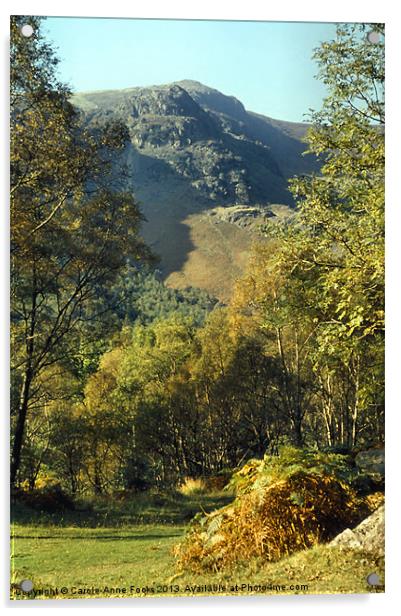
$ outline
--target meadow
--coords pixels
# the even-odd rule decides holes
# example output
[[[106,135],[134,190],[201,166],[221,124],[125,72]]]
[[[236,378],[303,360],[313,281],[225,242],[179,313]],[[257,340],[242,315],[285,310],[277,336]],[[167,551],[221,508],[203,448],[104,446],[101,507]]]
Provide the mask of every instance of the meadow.
[[[197,510],[207,512],[230,502],[231,497],[223,492],[193,496],[175,495],[170,496],[140,495],[129,501],[96,499],[89,507],[61,514],[37,514],[25,507],[15,506],[12,527],[12,597],[19,599],[45,599],[164,596],[279,594],[361,593],[382,591],[382,587],[369,588],[365,578],[374,571],[384,580],[384,561],[368,554],[321,545],[298,553],[274,563],[269,563],[254,559],[228,570],[197,574],[177,570],[173,551],[184,535],[190,519]],[[32,580],[35,589],[29,594],[19,591],[19,584],[26,579]]]

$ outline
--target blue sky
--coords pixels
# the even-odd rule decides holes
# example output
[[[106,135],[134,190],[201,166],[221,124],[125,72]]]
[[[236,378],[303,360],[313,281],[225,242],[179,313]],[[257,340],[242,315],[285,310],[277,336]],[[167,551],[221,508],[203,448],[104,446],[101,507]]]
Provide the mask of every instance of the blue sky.
[[[336,25],[327,23],[202,21],[141,19],[52,18],[44,22],[44,33],[54,44],[61,62],[59,67],[60,77],[76,91],[124,88],[168,83],[184,79],[194,79],[240,99],[247,109],[284,120],[303,121],[310,108],[319,109],[325,92],[324,86],[315,77],[318,67],[311,57],[314,48],[322,42],[334,38]]]

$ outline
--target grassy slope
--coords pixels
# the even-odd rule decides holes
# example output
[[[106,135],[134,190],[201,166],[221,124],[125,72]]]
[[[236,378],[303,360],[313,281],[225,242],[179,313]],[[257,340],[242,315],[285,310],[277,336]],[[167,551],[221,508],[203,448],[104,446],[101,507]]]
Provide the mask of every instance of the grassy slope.
[[[225,221],[218,216],[209,216],[212,204],[205,205],[194,192],[188,189],[187,183],[176,177],[169,177],[168,181],[163,175],[163,169],[153,168],[153,174],[161,173],[156,179],[142,180],[142,184],[136,188],[135,192],[147,221],[143,224],[143,236],[154,252],[162,257],[160,265],[167,285],[176,288],[192,286],[207,290],[210,294],[224,302],[229,302],[235,281],[243,275],[253,243],[260,238],[257,227],[264,222],[256,218],[251,228],[243,228]],[[140,156],[130,149],[127,164],[144,179],[149,172],[149,165],[155,164],[150,155],[152,150],[144,148]],[[284,205],[275,205],[271,208],[278,218],[289,216],[290,209]],[[162,191],[157,183],[162,181]]]
[[[188,227],[193,249],[189,252],[180,272],[172,272],[166,280],[167,284],[178,289],[190,285],[205,289],[212,295],[224,302],[228,302],[232,293],[234,282],[243,274],[249,255],[252,243],[255,239],[250,232],[227,222],[213,220],[210,216],[205,213],[190,215],[183,223]]]
[[[160,175],[154,180],[142,180],[142,184],[136,188],[135,192],[147,221],[143,225],[143,236],[154,252],[162,257],[160,267],[163,272],[167,285],[176,288],[183,288],[193,286],[205,289],[212,295],[224,302],[228,301],[231,295],[234,282],[244,270],[255,235],[246,229],[242,229],[235,225],[212,218],[207,213],[212,205],[203,203],[194,191],[190,190],[186,182],[175,176],[164,176],[163,168],[158,168],[152,172]],[[144,147],[142,156],[137,156],[131,149],[127,163],[143,178],[149,173],[149,165],[154,164],[154,159],[150,158],[151,150]],[[162,182],[162,190],[157,182]]]
[[[209,584],[219,584],[227,589],[218,594],[328,593],[333,592],[352,593],[381,592],[382,588],[370,588],[365,580],[369,573],[375,572],[384,579],[384,566],[382,560],[371,555],[320,546],[291,556],[276,563],[263,563],[256,560],[227,572],[194,574],[176,572],[173,549],[183,535],[189,518],[199,509],[211,510],[227,502],[227,497],[215,496],[166,499],[165,502],[140,498],[134,503],[98,504],[93,512],[71,513],[61,519],[54,516],[41,516],[39,521],[26,510],[17,510],[12,535],[12,581],[17,584],[23,579],[32,579],[36,588],[69,588],[67,593],[56,598],[83,598],[73,588],[127,588],[126,594],[114,593],[114,596],[153,596],[159,594],[209,594],[202,586]],[[241,584],[262,585],[286,585],[286,589],[241,589]],[[158,586],[167,585],[166,592],[158,593]],[[237,583],[240,590],[230,590]],[[295,587],[306,584],[308,588]],[[27,595],[17,598],[32,598]]]

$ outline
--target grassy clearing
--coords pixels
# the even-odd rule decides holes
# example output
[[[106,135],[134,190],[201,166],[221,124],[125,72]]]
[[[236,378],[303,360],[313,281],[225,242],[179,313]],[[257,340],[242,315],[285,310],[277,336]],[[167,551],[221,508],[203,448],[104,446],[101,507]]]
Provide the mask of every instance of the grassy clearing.
[[[16,585],[24,579],[33,580],[35,589],[43,589],[46,594],[38,594],[36,598],[88,598],[110,596],[123,597],[169,595],[239,594],[324,593],[337,592],[350,593],[381,592],[382,588],[370,588],[366,581],[368,574],[374,572],[384,579],[383,562],[370,555],[319,546],[273,563],[264,563],[258,558],[225,572],[198,574],[177,572],[173,549],[185,534],[188,516],[193,513],[192,509],[210,511],[230,500],[226,495],[216,494],[193,497],[166,498],[163,505],[156,506],[154,498],[139,497],[134,503],[116,502],[112,511],[112,504],[98,501],[91,511],[71,512],[61,518],[55,515],[39,516],[27,510],[16,509],[12,532],[12,582]],[[15,586],[12,595],[17,598],[33,598],[33,595],[17,595]],[[50,589],[58,589],[58,595],[50,595]],[[84,594],[78,589],[89,589]],[[64,586],[68,590],[62,595]]]
[[[170,494],[136,494],[129,498],[121,498],[108,496],[82,500],[77,502],[75,510],[61,513],[51,513],[35,511],[18,503],[13,506],[12,521],[16,523],[29,526],[86,527],[90,528],[103,527],[116,527],[153,524],[187,524],[198,511],[210,512],[227,504],[233,500],[234,496],[227,492],[221,492],[207,493],[196,490],[187,495],[177,492]]]
[[[69,591],[67,597],[74,596],[73,587],[110,587],[133,586],[141,588],[158,584],[165,581],[174,568],[173,546],[181,538],[186,527],[175,525],[141,525],[116,529],[102,528],[95,529],[66,527],[62,528],[15,525],[13,535],[13,580],[18,581],[24,579],[33,579],[36,588],[68,587]]]

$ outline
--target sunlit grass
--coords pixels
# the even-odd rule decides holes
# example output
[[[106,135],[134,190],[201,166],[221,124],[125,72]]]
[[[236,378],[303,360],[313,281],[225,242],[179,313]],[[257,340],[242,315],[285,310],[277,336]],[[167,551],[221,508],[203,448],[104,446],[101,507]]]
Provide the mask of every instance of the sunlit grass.
[[[28,519],[29,512],[19,510],[20,518],[15,520],[12,526],[12,597],[33,599],[32,595],[17,594],[19,585],[23,579],[33,580],[35,589],[58,589],[58,595],[38,595],[37,598],[88,598],[109,596],[128,597],[167,595],[214,594],[208,585],[220,586],[215,594],[251,594],[354,593],[381,592],[383,588],[370,588],[366,580],[369,573],[375,572],[384,580],[384,561],[368,554],[331,548],[323,545],[298,553],[274,563],[268,563],[255,559],[225,571],[194,574],[178,570],[173,552],[175,547],[182,539],[187,528],[187,515],[200,510],[210,511],[226,503],[230,498],[221,494],[196,498],[179,497],[163,500],[162,496],[147,498],[143,494],[135,504],[123,502],[113,511],[100,501],[93,503],[92,518],[81,519],[76,511],[60,517],[53,515],[46,518],[31,511]],[[146,523],[129,521],[130,515],[149,520],[153,517],[153,521]],[[99,593],[79,594],[79,588],[98,589]],[[263,590],[248,590],[248,583],[254,588],[260,586]],[[67,588],[66,594],[62,594],[61,588]],[[171,521],[156,521],[160,518]]]
[[[187,477],[179,487],[178,490],[180,493],[186,496],[191,496],[205,493],[207,487],[205,481],[201,478],[195,478]]]

